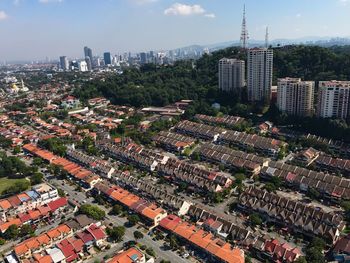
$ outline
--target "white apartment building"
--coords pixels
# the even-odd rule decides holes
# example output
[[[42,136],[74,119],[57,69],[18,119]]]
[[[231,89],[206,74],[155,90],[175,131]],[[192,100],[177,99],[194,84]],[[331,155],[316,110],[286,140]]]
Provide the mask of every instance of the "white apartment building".
[[[327,118],[334,118],[345,119],[350,116],[350,81],[338,81],[335,80],[331,81],[319,81],[318,100],[318,108],[317,113],[318,117]]]
[[[247,63],[248,65],[247,80],[248,98],[249,101],[270,101],[271,97],[271,92],[273,69],[273,50],[265,48],[256,48],[248,50],[248,59]]]
[[[78,63],[79,71],[83,72],[87,72],[89,70],[88,67],[88,63],[87,65],[86,61],[81,61]]]
[[[314,111],[314,93],[315,83],[312,81],[303,81],[299,78],[284,78],[278,80],[277,95],[277,105],[280,111],[286,113],[290,115],[296,115],[305,117],[308,116],[312,116]]]
[[[245,86],[245,62],[242,60],[224,58],[219,61],[219,89],[223,91],[234,91],[239,90]]]

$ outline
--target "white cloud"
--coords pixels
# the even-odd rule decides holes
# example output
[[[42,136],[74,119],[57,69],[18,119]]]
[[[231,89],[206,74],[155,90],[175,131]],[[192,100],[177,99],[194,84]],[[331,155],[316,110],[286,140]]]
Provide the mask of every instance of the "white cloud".
[[[62,0],[39,0],[39,2],[44,4],[51,3],[60,3],[64,1]]]
[[[213,18],[217,17],[212,13],[208,13],[204,8],[197,4],[193,5],[182,4],[180,3],[175,3],[168,8],[164,10],[164,14],[167,15],[182,16],[201,15],[208,18]]]
[[[297,15],[296,13],[296,17],[299,18],[302,16],[299,12]]]
[[[350,3],[350,0],[337,0],[341,3],[339,4],[346,5]]]
[[[210,13],[203,15],[208,18],[214,18],[217,16],[213,13]]]
[[[7,19],[8,17],[8,16],[5,11],[1,10],[0,11],[0,21],[3,20]]]
[[[197,15],[204,14],[205,12],[205,10],[199,5],[188,5],[179,3],[175,3],[164,11],[164,14],[167,15],[177,15],[182,16]]]

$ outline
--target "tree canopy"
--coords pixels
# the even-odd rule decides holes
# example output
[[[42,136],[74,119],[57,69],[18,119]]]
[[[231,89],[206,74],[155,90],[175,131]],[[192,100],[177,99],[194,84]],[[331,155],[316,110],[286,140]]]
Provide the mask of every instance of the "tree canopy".
[[[80,213],[85,214],[89,217],[96,220],[103,220],[105,217],[105,211],[104,211],[98,207],[90,204],[85,204],[81,206],[79,210]]]

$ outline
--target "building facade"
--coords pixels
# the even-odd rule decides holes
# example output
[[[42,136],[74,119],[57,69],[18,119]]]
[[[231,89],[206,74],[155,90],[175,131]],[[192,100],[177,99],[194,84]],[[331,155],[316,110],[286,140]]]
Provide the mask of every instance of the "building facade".
[[[295,115],[304,117],[308,116],[312,116],[314,111],[314,91],[315,83],[312,81],[303,81],[299,78],[284,78],[278,80],[277,97],[277,105],[280,111],[286,113],[290,115]]]
[[[231,59],[224,58],[219,61],[219,89],[223,91],[234,91],[239,90],[245,86],[245,63],[243,60]]]
[[[273,69],[273,50],[265,48],[256,48],[248,50],[248,68],[247,77],[248,99],[250,101],[270,101],[271,97],[271,92]]]
[[[318,102],[318,108],[317,113],[318,117],[327,118],[333,118],[346,119],[350,117],[350,81],[319,81]]]
[[[111,57],[111,53],[109,52],[105,52],[104,55],[104,61],[105,65],[111,65],[112,64]]]
[[[147,54],[145,52],[141,52],[143,53],[140,53],[140,63],[143,65],[147,63]]]
[[[60,59],[60,68],[65,71],[69,70],[69,62],[66,56],[61,56]]]

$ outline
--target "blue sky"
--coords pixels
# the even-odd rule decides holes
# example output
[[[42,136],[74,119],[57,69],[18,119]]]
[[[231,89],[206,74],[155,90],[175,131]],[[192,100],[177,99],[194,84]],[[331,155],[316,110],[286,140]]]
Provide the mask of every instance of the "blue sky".
[[[90,46],[95,54],[102,54],[105,50],[113,53],[168,49],[194,44],[211,44],[239,39],[243,5],[246,4],[248,29],[251,39],[263,39],[268,24],[271,39],[282,38],[296,38],[308,36],[350,36],[350,0],[196,0],[44,0],[0,0],[0,60],[41,59],[46,57],[55,58],[61,55],[66,55],[72,58],[82,56],[84,45]]]

